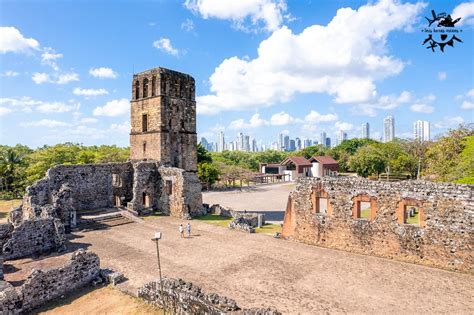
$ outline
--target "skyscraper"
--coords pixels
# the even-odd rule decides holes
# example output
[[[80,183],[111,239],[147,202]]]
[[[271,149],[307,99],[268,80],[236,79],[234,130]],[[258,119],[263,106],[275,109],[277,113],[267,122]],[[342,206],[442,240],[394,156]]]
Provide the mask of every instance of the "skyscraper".
[[[361,138],[364,139],[369,139],[370,137],[370,127],[368,122],[367,122],[363,124],[362,125]]]
[[[295,140],[296,150],[301,150],[302,148],[302,143],[301,139],[297,137]]]
[[[290,139],[288,135],[287,135],[285,136],[284,137],[284,151],[289,151],[290,143]]]
[[[413,127],[414,138],[415,140],[424,141],[430,141],[430,123],[427,121],[418,120],[414,122]]]
[[[338,134],[338,139],[337,144],[341,144],[344,140],[347,140],[348,136],[347,137],[347,133],[342,130],[340,130]]]
[[[331,146],[331,138],[329,137],[327,137],[325,143],[325,147],[330,148]]]
[[[326,139],[327,137],[326,132],[323,131],[320,135],[320,139],[319,143],[324,147],[326,146]]]
[[[383,142],[388,142],[393,141],[395,133],[395,124],[394,117],[392,116],[387,116],[384,120],[384,135]]]
[[[225,139],[223,131],[220,131],[218,137],[217,148],[217,152],[222,152],[226,149],[225,144]]]
[[[239,134],[238,132],[237,142],[237,146],[236,150],[240,151],[244,151],[244,136],[242,132],[240,132]]]
[[[250,137],[247,135],[245,135],[244,138],[244,142],[243,151],[248,151],[246,152],[250,151]]]
[[[284,151],[284,136],[281,132],[279,135],[278,146],[278,150],[280,151]]]
[[[295,140],[291,139],[289,142],[289,150],[287,151],[291,151],[291,152],[296,150],[296,147]]]
[[[310,139],[304,139],[303,144],[303,148],[305,148],[313,145],[312,140]]]

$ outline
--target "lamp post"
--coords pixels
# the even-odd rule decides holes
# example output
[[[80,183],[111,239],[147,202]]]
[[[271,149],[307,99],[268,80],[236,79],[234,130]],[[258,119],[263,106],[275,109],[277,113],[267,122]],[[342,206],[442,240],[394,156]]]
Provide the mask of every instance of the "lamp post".
[[[155,241],[156,245],[157,253],[157,258],[159,271],[160,287],[160,292],[162,301],[163,309],[165,310],[164,300],[163,293],[163,289],[162,276],[160,259],[159,248],[159,241],[162,237],[162,233],[160,232],[156,232],[154,238],[153,238],[150,240]]]

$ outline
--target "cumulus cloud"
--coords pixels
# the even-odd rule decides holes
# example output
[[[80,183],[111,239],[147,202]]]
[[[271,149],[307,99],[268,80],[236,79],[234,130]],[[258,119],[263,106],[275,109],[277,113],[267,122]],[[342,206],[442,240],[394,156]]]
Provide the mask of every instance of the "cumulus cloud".
[[[0,74],[1,77],[14,77],[19,75],[20,73],[10,70],[9,70],[5,71],[6,72]]]
[[[68,126],[69,125],[65,122],[56,120],[48,119],[43,119],[38,121],[26,122],[20,123],[20,126],[25,127],[42,127],[51,128]]]
[[[85,117],[80,119],[80,123],[85,124],[90,124],[97,123],[98,121],[98,119],[90,117]]]
[[[337,130],[348,131],[352,130],[354,126],[352,124],[345,122],[341,122],[339,121],[334,124],[336,125],[334,125]]]
[[[392,95],[384,95],[374,99],[369,102],[356,105],[352,110],[353,114],[365,116],[374,117],[377,115],[378,110],[392,110],[404,104],[411,102],[414,99],[411,93],[407,91],[403,91],[398,95],[390,94]]]
[[[56,71],[59,71],[59,67],[55,61],[56,60],[63,57],[63,55],[59,53],[56,53],[55,50],[49,47],[45,47],[47,48],[44,48],[42,53],[41,56],[42,63],[51,67]]]
[[[214,71],[209,80],[211,94],[197,97],[198,112],[202,114],[213,114],[221,111],[270,106],[275,103],[289,101],[295,93],[327,93],[333,96],[335,101],[341,103],[363,103],[373,100],[376,95],[376,82],[385,78],[399,74],[404,69],[404,62],[388,54],[386,44],[388,35],[394,31],[407,29],[412,26],[418,14],[427,5],[423,3],[409,3],[401,4],[391,0],[385,0],[377,3],[364,5],[357,10],[346,8],[339,9],[336,15],[326,26],[314,25],[308,27],[298,34],[293,33],[288,27],[284,26],[272,33],[269,38],[261,42],[258,48],[258,56],[254,59],[232,57],[224,60]]]
[[[464,2],[455,7],[451,15],[453,18],[457,18],[461,17],[461,19],[458,23],[457,25],[474,25],[474,2]]]
[[[186,19],[181,25],[181,29],[186,30],[184,31],[189,32],[193,30],[194,28],[194,22],[190,19]]]
[[[443,81],[447,79],[447,73],[445,72],[439,72],[438,75],[438,79],[441,81]]]
[[[307,122],[317,123],[324,122],[328,122],[337,120],[338,118],[337,114],[327,114],[323,115],[313,110],[311,110],[309,114],[306,116],[304,120]]]
[[[98,89],[88,89],[76,88],[73,90],[73,94],[81,96],[91,97],[96,96],[103,95],[107,95],[108,93],[108,91],[102,88]]]
[[[39,73],[37,72],[32,74],[32,80],[37,84],[49,83],[62,85],[70,83],[70,82],[79,81],[79,76],[78,74],[73,72],[67,73],[56,73],[52,74],[44,73]]]
[[[273,31],[279,28],[284,19],[284,12],[288,9],[285,0],[247,0],[243,1],[227,0],[185,0],[185,7],[192,11],[193,13],[201,15],[205,19],[214,18],[232,21],[235,28],[248,31],[250,29],[247,22],[250,22],[251,26],[259,28],[260,26],[269,31]]]
[[[101,67],[97,68],[92,68],[89,70],[89,74],[94,77],[103,79],[107,78],[108,79],[113,79],[117,78],[118,75],[117,74],[113,69],[105,67]]]
[[[27,38],[23,36],[19,30],[14,27],[0,27],[0,53],[4,54],[9,52],[18,53],[22,53],[29,52],[39,49],[40,45],[38,41],[32,38]]]
[[[0,116],[3,116],[8,114],[12,112],[13,111],[9,108],[4,107],[0,107]]]
[[[411,106],[410,109],[412,112],[425,113],[431,113],[434,111],[434,107],[423,103],[416,103]]]
[[[464,94],[456,96],[455,100],[456,99],[458,101],[462,101],[461,108],[462,109],[466,110],[470,110],[474,109],[474,89],[470,89],[469,91]]]
[[[170,39],[166,38],[160,38],[160,39],[153,42],[153,46],[159,50],[160,50],[166,53],[174,56],[178,56],[179,54],[179,50],[173,47],[171,43]]]
[[[114,117],[123,115],[129,113],[130,105],[129,100],[122,98],[122,99],[114,100],[107,102],[104,106],[98,107],[96,107],[93,111],[93,115],[96,116],[105,116]]]
[[[271,125],[278,126],[282,126],[292,124],[300,120],[296,119],[289,114],[283,111],[272,115],[272,116],[270,120]]]
[[[43,113],[60,113],[69,112],[80,108],[80,104],[71,102],[70,104],[59,102],[51,102],[32,99],[31,97],[22,97],[20,98],[0,98],[0,105],[6,106],[12,111],[17,111],[28,112],[37,111]]]
[[[457,127],[461,124],[464,123],[464,119],[460,116],[457,116],[453,117],[445,117],[443,120],[439,121],[433,125],[438,129],[442,129],[453,128]]]

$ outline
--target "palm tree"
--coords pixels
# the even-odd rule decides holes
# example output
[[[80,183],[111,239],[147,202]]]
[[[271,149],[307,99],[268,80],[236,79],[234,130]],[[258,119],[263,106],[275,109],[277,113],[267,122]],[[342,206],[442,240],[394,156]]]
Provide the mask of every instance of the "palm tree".
[[[7,191],[11,188],[11,184],[13,183],[15,171],[17,167],[22,163],[22,157],[17,154],[16,152],[9,148],[0,156],[0,169],[2,176],[2,188],[4,184]]]

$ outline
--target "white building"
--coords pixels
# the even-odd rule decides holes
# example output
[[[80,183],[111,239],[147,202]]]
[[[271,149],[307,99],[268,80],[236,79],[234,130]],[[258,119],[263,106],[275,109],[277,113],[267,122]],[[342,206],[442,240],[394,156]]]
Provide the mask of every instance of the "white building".
[[[217,148],[217,152],[222,152],[226,149],[225,144],[225,140],[224,133],[221,131],[220,130],[218,137]]]
[[[424,141],[430,141],[430,123],[427,121],[418,120],[414,122],[413,127],[414,138],[415,140]]]
[[[343,141],[348,139],[347,133],[342,130],[340,130],[338,134],[337,144],[341,144]]]
[[[370,137],[370,126],[368,122],[363,124],[362,125],[361,134],[361,138],[364,139],[369,139]]]
[[[393,116],[389,116],[384,119],[384,133],[383,142],[389,142],[394,140],[395,132],[395,123],[394,118]]]
[[[326,132],[323,131],[320,135],[320,139],[319,143],[322,144],[323,147],[325,147],[327,143],[327,137]]]

